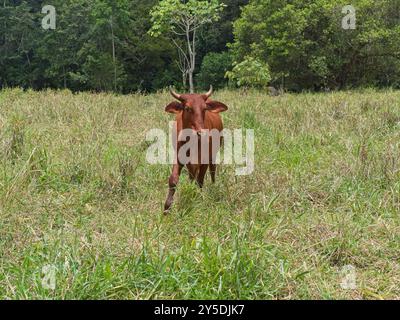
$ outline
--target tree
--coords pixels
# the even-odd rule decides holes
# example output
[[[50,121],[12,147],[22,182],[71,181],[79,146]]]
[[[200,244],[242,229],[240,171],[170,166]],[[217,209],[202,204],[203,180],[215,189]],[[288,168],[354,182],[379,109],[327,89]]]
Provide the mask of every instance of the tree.
[[[241,9],[244,5],[248,4],[249,0],[220,0],[226,6],[220,14],[220,18],[218,22],[205,25],[200,31],[198,38],[197,60],[201,63],[206,55],[212,52],[219,53],[226,51],[228,44],[234,42],[233,31],[233,23],[240,17]]]
[[[164,32],[170,35],[171,39],[178,50],[179,56],[178,64],[182,74],[183,85],[186,86],[186,75],[189,79],[189,89],[192,94],[194,91],[194,85],[193,76],[196,64],[196,49],[197,31],[206,24],[218,21],[220,14],[224,7],[224,5],[215,0],[206,1],[190,0],[183,2],[180,0],[163,0],[151,10],[151,20],[153,24],[150,30],[150,34],[155,37],[159,36]]]
[[[204,58],[201,65],[200,71],[197,76],[198,81],[198,85],[203,89],[207,89],[211,84],[215,89],[221,88],[227,85],[227,81],[225,77],[226,72],[230,70],[232,66],[232,58],[229,52],[225,50],[225,52],[218,53],[212,52],[207,54]]]
[[[14,86],[31,87],[35,88],[35,78],[39,75],[38,66],[35,62],[34,52],[37,47],[35,41],[38,37],[38,28],[36,28],[35,20],[39,15],[32,12],[32,4],[25,2],[18,2],[15,5],[13,1],[4,0],[0,12],[0,71],[0,86]]]
[[[293,91],[349,88],[363,86],[391,87],[400,88],[400,1],[386,0],[355,0],[351,2],[356,11],[356,30],[343,30],[341,23],[345,15],[341,10],[349,1],[343,0],[226,0],[217,1],[173,0],[52,0],[51,4],[56,8],[57,25],[55,30],[41,28],[42,8],[47,3],[43,0],[0,0],[0,88],[16,86],[35,89],[52,88],[68,88],[74,91],[90,90],[128,93],[136,91],[153,91],[172,85],[186,84],[189,79],[193,90],[193,77],[196,77],[195,85],[205,88],[210,84],[220,88],[228,82],[222,76],[229,67],[231,59],[241,66],[249,67],[246,56],[269,67],[272,86],[281,86]]]
[[[260,88],[267,87],[271,79],[269,65],[255,58],[251,57],[246,57],[243,61],[239,63],[235,63],[233,70],[226,73],[226,76],[232,81],[239,87],[258,87]]]
[[[149,12],[159,0],[120,0],[116,1],[106,0],[68,0],[52,0],[51,4],[57,9],[57,26],[55,30],[43,30],[40,23],[43,16],[41,10],[45,2],[41,0],[24,1],[20,0],[2,0],[0,7],[0,87],[13,86],[30,87],[35,89],[52,88],[68,88],[74,91],[91,90],[109,90],[126,93],[139,90],[144,91],[151,91],[162,88],[171,83],[179,83],[179,71],[173,61],[176,56],[175,48],[162,34],[156,43],[148,33],[151,26]]]
[[[270,65],[273,82],[282,83],[283,79],[287,89],[298,91],[304,89],[319,90],[325,88],[343,88],[367,85],[385,86],[398,84],[400,79],[400,21],[399,17],[400,5],[398,1],[384,0],[378,2],[373,0],[355,0],[351,2],[356,10],[356,30],[344,30],[341,23],[344,16],[342,9],[349,2],[344,0],[253,0],[243,9],[241,18],[234,23],[235,41],[231,49],[236,61],[243,61],[246,56],[252,56]]]
[[[89,26],[81,22],[90,14],[90,7],[85,5],[86,0],[72,0],[68,2],[61,0],[53,0],[52,3],[57,11],[57,26],[55,30],[45,30],[41,28],[37,28],[40,36],[36,40],[38,47],[35,52],[37,62],[42,65],[41,71],[42,75],[42,79],[37,79],[39,87],[68,88],[75,90],[87,89],[86,84],[77,74],[80,70],[83,64],[78,54],[83,45],[88,42],[87,35],[89,31]]]

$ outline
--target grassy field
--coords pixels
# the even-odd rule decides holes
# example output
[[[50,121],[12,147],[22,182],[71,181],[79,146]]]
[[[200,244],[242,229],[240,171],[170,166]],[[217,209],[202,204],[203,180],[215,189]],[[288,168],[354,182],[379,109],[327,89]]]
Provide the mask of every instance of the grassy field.
[[[153,299],[157,298],[258,299],[361,299],[400,298],[400,91],[372,91],[272,96],[255,92],[219,91],[214,98],[226,103],[230,108],[223,116],[226,128],[254,128],[256,140],[255,171],[251,176],[235,177],[234,166],[220,167],[215,186],[210,184],[209,176],[202,192],[190,183],[185,173],[181,179],[174,208],[169,216],[162,216],[170,165],[149,165],[144,158],[148,145],[145,140],[146,131],[152,128],[167,129],[171,116],[163,112],[163,107],[172,100],[168,94],[117,96],[109,94],[73,94],[67,91],[27,92],[15,89],[0,91],[0,299],[85,299]],[[347,264],[355,267],[356,289],[343,289],[341,285]],[[43,269],[47,265],[54,269],[56,282],[54,291],[42,285]]]

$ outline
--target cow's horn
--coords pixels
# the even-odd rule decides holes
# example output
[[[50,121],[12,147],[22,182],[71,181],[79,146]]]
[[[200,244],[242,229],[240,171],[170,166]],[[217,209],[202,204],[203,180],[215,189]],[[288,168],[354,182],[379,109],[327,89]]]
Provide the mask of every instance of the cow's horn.
[[[170,92],[172,96],[178,100],[181,100],[181,95],[175,92],[172,88],[171,86],[170,88]]]
[[[209,98],[213,93],[213,87],[214,86],[210,85],[210,90],[205,94],[206,98]]]

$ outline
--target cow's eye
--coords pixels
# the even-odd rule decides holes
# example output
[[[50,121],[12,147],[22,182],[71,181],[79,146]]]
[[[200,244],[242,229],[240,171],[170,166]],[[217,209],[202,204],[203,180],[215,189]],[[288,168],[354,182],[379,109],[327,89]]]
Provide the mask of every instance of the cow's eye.
[[[192,112],[192,109],[189,107],[185,106],[185,111],[190,112]]]

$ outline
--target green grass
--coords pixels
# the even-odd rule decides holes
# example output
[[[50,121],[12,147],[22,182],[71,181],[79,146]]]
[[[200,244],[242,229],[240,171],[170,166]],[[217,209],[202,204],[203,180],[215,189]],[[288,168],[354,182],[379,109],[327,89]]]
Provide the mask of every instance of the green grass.
[[[154,299],[158,298],[219,299],[355,299],[400,298],[400,92],[370,90],[323,94],[286,95],[274,98],[258,92],[220,91],[213,97],[224,102],[231,108],[223,116],[226,128],[254,128],[256,138],[255,172],[249,176],[235,177],[234,166],[220,167],[216,184],[211,186],[209,176],[202,192],[189,182],[186,174],[182,175],[174,208],[169,216],[161,215],[171,166],[146,164],[145,156],[148,145],[145,140],[146,131],[152,128],[167,129],[172,117],[162,111],[171,98],[166,92],[147,96],[139,95],[121,96],[85,93],[74,95],[67,91],[27,92],[14,89],[0,92],[0,299]],[[341,289],[342,270],[345,265],[355,266],[357,286],[355,290]],[[42,287],[42,268],[47,265],[56,267],[56,289],[52,290]]]

